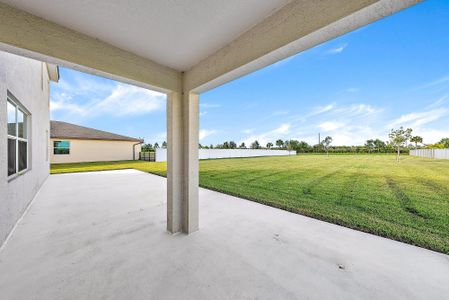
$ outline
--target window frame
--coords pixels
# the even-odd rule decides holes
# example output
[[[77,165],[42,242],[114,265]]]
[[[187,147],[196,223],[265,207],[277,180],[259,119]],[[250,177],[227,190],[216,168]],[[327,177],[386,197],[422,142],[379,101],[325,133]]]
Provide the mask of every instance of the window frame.
[[[71,143],[71,141],[69,140],[54,140],[53,143],[53,155],[70,155]],[[68,143],[68,147],[56,147],[55,144],[56,143],[63,143],[61,142],[66,142]],[[55,153],[55,150],[57,149],[67,149],[68,151],[68,153]]]
[[[8,91],[6,105],[9,103],[13,105],[15,109],[15,135],[10,135],[7,131],[7,140],[15,140],[15,172],[12,174],[7,176],[8,181],[17,177],[24,174],[30,170],[30,165],[29,167],[30,159],[30,132],[29,128],[30,120],[31,115],[27,109]],[[19,142],[21,141],[26,143],[26,168],[19,171],[19,163],[20,165],[19,156]],[[24,137],[19,137],[19,110],[23,115],[24,119],[23,122],[24,124],[22,128],[25,132]],[[9,159],[9,153],[7,150],[7,155]],[[6,121],[8,125],[8,118]]]

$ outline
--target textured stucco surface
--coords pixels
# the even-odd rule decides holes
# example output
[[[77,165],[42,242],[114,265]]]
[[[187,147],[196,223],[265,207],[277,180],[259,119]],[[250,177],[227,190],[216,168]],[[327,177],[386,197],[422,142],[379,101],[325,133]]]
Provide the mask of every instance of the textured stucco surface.
[[[182,95],[179,93],[169,93],[167,99],[167,145],[168,143],[167,156],[168,160],[167,167],[168,204],[167,205],[167,228],[171,233],[181,232],[190,233],[198,230],[199,223],[198,206],[199,173],[198,154],[199,132],[199,95],[192,93],[186,93]]]
[[[449,256],[309,218],[208,190],[200,189],[201,230],[191,235],[171,235],[166,232],[166,180],[161,177],[132,170],[53,175],[48,178],[33,204],[0,254],[0,287],[2,299],[380,299],[445,299],[449,293]]]
[[[2,2],[40,17],[89,36],[94,37],[109,44],[180,71],[185,71],[241,34],[291,0],[211,0],[177,1],[158,0],[144,1],[105,0],[85,1],[23,0],[2,0]]]
[[[68,67],[96,75],[104,76],[132,84],[161,91],[181,89],[181,74],[177,71],[132,53],[123,50],[101,41],[96,38],[85,35],[12,7],[0,2],[0,49],[6,51],[34,58],[59,65]],[[68,8],[63,3],[65,11]],[[121,34],[114,30],[114,34]],[[142,37],[135,36],[135,38],[141,39]],[[86,9],[85,3],[82,9]],[[119,23],[120,19],[115,21]]]
[[[45,63],[3,52],[0,52],[0,245],[4,241],[10,231],[49,174],[49,161],[47,157],[47,131],[49,131],[49,81]],[[9,181],[7,175],[7,117],[6,113],[7,91],[11,92],[31,114],[31,132],[29,144],[30,158],[29,165],[30,171]]]
[[[133,141],[114,141],[92,140],[69,139],[59,138],[52,138],[49,147],[50,159],[51,163],[71,163],[84,162],[107,161],[133,160],[133,146],[137,143]],[[70,141],[70,155],[55,155],[53,149],[53,141]],[[138,159],[141,148],[141,145],[135,145],[135,159]]]

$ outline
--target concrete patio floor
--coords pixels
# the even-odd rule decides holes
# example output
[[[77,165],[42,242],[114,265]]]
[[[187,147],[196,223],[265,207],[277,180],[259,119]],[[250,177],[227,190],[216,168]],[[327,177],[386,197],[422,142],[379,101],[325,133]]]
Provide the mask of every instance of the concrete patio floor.
[[[449,296],[449,256],[334,225],[204,189],[200,190],[200,231],[190,235],[171,235],[166,232],[166,179],[133,170],[56,175],[50,176],[0,254],[0,299],[7,299],[427,299],[441,299]]]

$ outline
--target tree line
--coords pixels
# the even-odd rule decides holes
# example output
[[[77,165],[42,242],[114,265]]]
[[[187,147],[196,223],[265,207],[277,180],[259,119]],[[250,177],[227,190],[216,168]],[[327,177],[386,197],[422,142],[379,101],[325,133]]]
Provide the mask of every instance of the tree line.
[[[410,149],[432,148],[437,149],[449,148],[449,138],[442,138],[438,143],[432,144],[424,144],[422,137],[412,135],[413,130],[410,128],[405,129],[401,127],[398,129],[392,129],[389,135],[389,140],[385,141],[378,139],[368,139],[364,145],[354,146],[335,146],[331,145],[333,141],[332,136],[326,136],[320,143],[312,145],[306,142],[293,139],[286,140],[278,139],[274,142],[269,142],[262,146],[257,140],[247,145],[243,142],[238,145],[235,141],[226,141],[220,144],[212,145],[214,144],[206,145],[199,144],[199,149],[278,149],[294,151],[298,153],[349,153],[395,153],[399,154],[404,153],[408,153]],[[153,144],[150,143],[142,145],[142,152],[153,151],[158,148],[166,148],[168,144],[164,141],[160,146],[157,142]]]

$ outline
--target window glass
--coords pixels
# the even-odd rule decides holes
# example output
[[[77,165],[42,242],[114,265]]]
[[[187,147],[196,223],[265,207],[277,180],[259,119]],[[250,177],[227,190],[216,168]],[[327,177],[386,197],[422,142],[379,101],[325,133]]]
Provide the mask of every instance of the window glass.
[[[17,117],[18,135],[18,136],[22,138],[26,138],[27,136],[26,134],[27,118],[26,114],[19,109],[18,110]]]
[[[70,141],[54,141],[54,154],[57,155],[66,155],[70,154]]]
[[[69,148],[70,146],[70,142],[68,141],[54,141],[54,147],[57,148]]]
[[[8,176],[9,176],[16,173],[16,140],[12,139],[8,139],[8,144],[7,148],[8,152]]]
[[[7,100],[7,130],[8,134],[7,141],[7,158],[8,164],[7,173],[9,177],[21,171],[28,169],[28,143],[27,139],[28,123],[29,117],[25,108],[21,107],[12,95],[11,96],[8,91]]]
[[[10,102],[8,100],[7,105],[7,119],[8,135],[16,136],[16,106]]]
[[[27,169],[27,142],[25,141],[20,141],[19,139],[18,144],[18,162],[19,168],[18,170],[19,172],[23,170]]]
[[[68,148],[54,148],[54,154],[57,155],[65,155],[70,154],[70,149]]]

